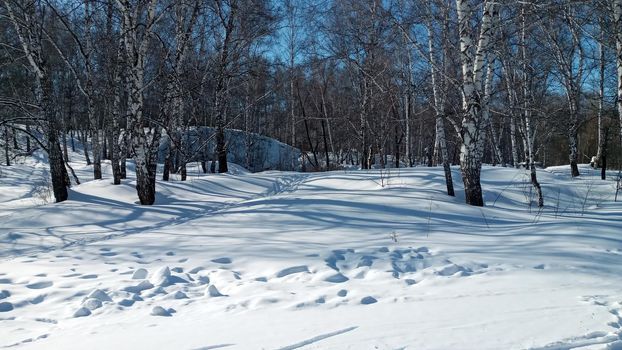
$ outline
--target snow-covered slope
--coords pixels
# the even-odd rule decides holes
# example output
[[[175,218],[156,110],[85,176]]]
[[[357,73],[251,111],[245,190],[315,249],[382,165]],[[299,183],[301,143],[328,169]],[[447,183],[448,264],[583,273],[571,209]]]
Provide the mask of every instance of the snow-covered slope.
[[[301,154],[300,150],[277,140],[266,136],[255,133],[247,133],[241,130],[233,129],[226,129],[225,134],[227,149],[227,158],[229,162],[246,165],[252,172],[271,170],[291,171],[300,169],[300,162]],[[192,129],[185,135],[187,144],[192,148],[196,158],[191,160],[210,159],[214,157],[216,148],[215,135],[215,129],[210,127],[203,127],[198,129]],[[160,162],[163,162],[165,150],[169,147],[169,139],[163,136],[160,146]],[[200,154],[199,149],[203,146],[205,154]]]
[[[307,174],[278,172],[231,175],[192,175],[187,182],[158,183],[158,205],[143,208],[137,204],[132,181],[113,187],[109,179],[89,182],[73,188],[68,202],[39,206],[28,198],[26,179],[36,163],[2,173],[16,172],[15,176],[1,178],[0,256],[0,346],[14,345],[19,349],[300,349],[521,349],[622,348],[622,203],[613,203],[614,183],[597,180],[595,174],[571,180],[567,166],[539,172],[547,206],[543,211],[528,205],[530,187],[524,170],[485,167],[483,174],[486,208],[464,206],[458,181],[458,199],[443,195],[444,181],[440,167]],[[14,185],[24,189],[7,195],[6,189]]]

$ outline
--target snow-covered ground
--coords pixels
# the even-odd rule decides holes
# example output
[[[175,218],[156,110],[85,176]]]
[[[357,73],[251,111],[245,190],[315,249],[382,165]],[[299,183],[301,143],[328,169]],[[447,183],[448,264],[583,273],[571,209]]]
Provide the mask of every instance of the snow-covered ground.
[[[316,173],[269,172],[250,174],[236,167],[236,174],[199,175],[195,167],[187,182],[158,183],[157,204],[150,207],[138,206],[132,180],[113,187],[109,178],[72,187],[69,202],[47,205],[44,159],[31,159],[20,165],[1,169],[0,186],[0,345],[24,349],[533,349],[622,349],[622,203],[613,203],[614,181],[601,181],[585,167],[581,178],[571,180],[568,167],[551,168],[538,172],[546,198],[544,211],[528,205],[531,189],[524,170],[485,167],[483,173],[486,208],[465,206],[458,171],[454,169],[458,198],[445,197],[441,168],[424,168]],[[90,179],[90,170],[75,157],[73,165],[82,180]]]

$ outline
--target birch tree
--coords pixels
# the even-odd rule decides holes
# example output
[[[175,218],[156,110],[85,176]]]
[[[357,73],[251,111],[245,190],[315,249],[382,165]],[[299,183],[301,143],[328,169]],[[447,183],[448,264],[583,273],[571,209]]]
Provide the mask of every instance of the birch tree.
[[[622,0],[613,0],[614,30],[615,35],[616,51],[616,60],[617,76],[618,80],[617,85],[617,108],[619,119],[619,124],[620,142],[622,146]]]
[[[154,27],[163,13],[156,14],[157,0],[150,0],[144,4],[134,4],[129,0],[116,0],[121,16],[125,50],[127,57],[127,73],[128,113],[127,111],[129,137],[131,149],[136,168],[136,188],[140,203],[144,205],[151,205],[155,203],[157,161],[160,131],[158,127],[151,127],[147,119],[144,115],[144,99],[143,92],[146,87],[145,80],[145,59]]]
[[[461,169],[465,192],[465,196],[467,204],[478,206],[484,206],[480,178],[485,139],[485,127],[488,122],[482,112],[481,97],[483,93],[483,80],[486,57],[490,49],[492,35],[494,29],[492,25],[496,9],[496,2],[485,0],[483,4],[483,11],[479,27],[479,36],[476,43],[473,38],[475,34],[471,25],[472,16],[474,12],[469,0],[456,0],[460,42],[460,55],[462,67],[463,118],[461,128],[462,143],[460,153]]]
[[[48,10],[37,0],[24,1],[2,0],[7,11],[10,21],[13,25],[29,67],[34,77],[34,92],[35,100],[38,106],[37,113],[37,118],[43,121],[46,142],[45,144],[50,166],[50,172],[52,180],[52,188],[56,202],[61,202],[68,199],[67,187],[71,186],[59,141],[59,123],[53,100],[52,80],[50,75],[49,66],[43,51],[45,42],[44,35],[45,18]]]
[[[111,164],[113,176],[113,185],[120,185],[122,178],[125,178],[126,146],[126,142],[125,137],[120,136],[126,134],[120,129],[125,129],[125,127],[121,128],[121,116],[125,114],[126,107],[123,103],[122,98],[124,91],[122,81],[122,77],[126,67],[126,57],[124,39],[124,33],[121,31],[115,41],[113,33],[113,29],[114,1],[109,0],[107,7],[106,30],[106,35],[108,42],[108,49],[105,56],[108,62],[109,71],[108,82],[108,93],[111,94],[109,105],[110,105],[110,115],[111,123],[109,133],[110,137],[109,144],[110,144]]]
[[[81,31],[84,34],[80,35],[70,22],[71,19],[57,9],[49,0],[45,0],[47,4],[70,34],[77,47],[78,56],[81,58],[81,66],[76,66],[76,64],[70,60],[70,55],[63,50],[50,34],[47,35],[51,43],[67,66],[76,80],[78,89],[85,99],[91,139],[93,159],[92,163],[93,167],[93,177],[95,180],[102,179],[102,169],[101,165],[102,155],[102,146],[100,138],[100,121],[96,114],[95,105],[94,79],[93,60],[94,53],[93,42],[94,20],[95,12],[93,9],[93,0],[82,0],[83,14],[83,27]],[[83,71],[82,75],[78,71]]]
[[[545,44],[549,49],[553,60],[556,64],[557,78],[563,87],[566,97],[568,109],[568,122],[567,134],[571,174],[574,178],[580,175],[578,168],[579,155],[578,144],[578,130],[582,122],[581,97],[585,75],[585,58],[583,32],[582,26],[578,22],[577,9],[571,4],[565,4],[551,13],[552,18],[548,20],[544,19],[540,21],[546,38]]]
[[[533,125],[532,116],[532,107],[530,104],[532,97],[530,89],[530,81],[533,77],[529,60],[527,49],[527,20],[526,3],[521,8],[520,25],[521,34],[520,43],[520,48],[522,64],[523,108],[524,136],[525,142],[527,146],[525,150],[528,162],[527,166],[530,172],[530,179],[538,198],[538,207],[544,207],[544,202],[543,195],[541,187],[537,179],[537,175],[534,157],[535,149],[536,129]]]
[[[179,165],[183,172],[186,166],[187,160],[181,155],[186,153],[180,151],[182,136],[179,129],[183,122],[184,111],[183,88],[181,80],[183,79],[184,67],[190,44],[191,35],[197,21],[199,13],[199,2],[189,3],[179,1],[174,4],[175,22],[174,47],[170,49],[172,58],[169,59],[170,63],[170,72],[167,79],[163,110],[169,141],[169,146],[165,154],[163,174],[162,176],[163,180],[168,181],[170,172],[173,167],[172,158],[175,154],[173,152],[177,153],[176,157],[179,161]],[[183,176],[181,180],[186,180]]]
[[[433,105],[435,113],[435,121],[436,143],[439,148],[446,181],[447,194],[450,196],[455,196],[451,170],[448,156],[446,140],[444,114],[445,116],[445,101],[446,97],[445,90],[441,90],[439,82],[440,78],[447,78],[442,76],[443,70],[437,61],[435,38],[435,31],[430,18],[433,12],[432,3],[429,8],[430,12],[426,25],[428,30],[428,38],[429,60],[432,90],[433,94]],[[443,66],[448,63],[446,57],[443,61]]]

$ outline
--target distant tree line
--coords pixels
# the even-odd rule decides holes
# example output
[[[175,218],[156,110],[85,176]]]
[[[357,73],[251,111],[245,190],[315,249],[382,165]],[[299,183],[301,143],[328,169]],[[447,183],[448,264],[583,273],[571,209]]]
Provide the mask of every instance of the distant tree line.
[[[136,189],[141,204],[154,204],[157,162],[164,162],[162,180],[168,181],[171,173],[179,173],[185,181],[187,162],[217,160],[219,172],[227,172],[227,128],[270,136],[302,150],[305,169],[330,170],[348,164],[364,168],[393,166],[440,165],[444,167],[448,195],[455,195],[450,165],[460,165],[467,204],[484,205],[480,179],[482,163],[528,168],[541,207],[544,201],[537,177],[537,165],[570,164],[571,176],[580,176],[578,164],[594,161],[595,166],[619,168],[622,162],[622,24],[622,0],[565,1],[453,0],[40,0],[0,0],[0,141],[6,166],[11,164],[15,154],[27,154],[38,146],[48,153],[55,199],[65,201],[73,175],[68,163],[68,147],[82,146],[87,161],[93,165],[93,179],[102,179],[102,160],[112,163],[112,182],[119,185],[126,176],[126,158],[136,164]],[[189,140],[190,131],[205,126],[214,127],[213,140]],[[159,160],[161,139],[168,140],[164,158]],[[217,146],[206,152],[209,141]]]

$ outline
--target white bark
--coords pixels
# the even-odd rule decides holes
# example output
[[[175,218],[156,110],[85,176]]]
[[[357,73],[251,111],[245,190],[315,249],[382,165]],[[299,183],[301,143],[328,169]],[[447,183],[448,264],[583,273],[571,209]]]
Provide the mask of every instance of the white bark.
[[[122,28],[124,32],[124,43],[129,65],[126,79],[128,83],[128,130],[130,143],[136,166],[137,192],[141,205],[152,205],[155,201],[155,170],[157,158],[157,142],[148,143],[148,134],[144,131],[146,126],[143,114],[144,69],[145,57],[153,27],[157,20],[155,13],[157,0],[150,0],[147,7],[144,30],[138,25],[139,17],[139,6],[131,4],[130,0],[116,0],[122,17]],[[152,139],[157,139],[153,133]]]
[[[431,80],[433,95],[435,114],[435,124],[436,138],[435,147],[438,145],[444,170],[447,190],[448,195],[455,196],[451,171],[448,156],[445,133],[444,120],[444,105],[445,99],[441,93],[438,80],[438,70],[439,70],[436,58],[436,52],[434,42],[433,28],[430,22],[428,24],[428,39],[429,55],[431,74]]]
[[[541,187],[537,179],[537,175],[534,158],[534,146],[536,134],[535,130],[532,127],[532,116],[530,104],[529,76],[530,78],[526,39],[527,34],[526,29],[526,17],[525,8],[523,7],[521,14],[521,57],[523,65],[522,69],[523,71],[523,102],[525,133],[524,137],[526,141],[528,158],[531,182],[535,190],[538,197],[538,207],[542,208],[544,204],[543,196]]]
[[[483,206],[483,198],[481,190],[480,178],[485,136],[484,128],[486,124],[485,116],[482,114],[481,97],[483,93],[483,70],[487,55],[490,50],[490,44],[493,30],[492,21],[494,17],[495,2],[486,0],[484,4],[480,27],[480,32],[477,46],[473,42],[472,35],[471,16],[473,11],[468,0],[456,0],[460,38],[460,55],[462,66],[462,83],[463,101],[462,140],[460,159],[467,204]]]
[[[618,95],[617,103],[618,115],[619,113],[620,141],[622,145],[622,0],[613,0],[614,25],[615,29],[616,45],[616,61],[618,82],[617,89],[617,97]]]
[[[51,102],[52,90],[52,83],[42,51],[42,28],[44,23],[38,22],[39,14],[35,12],[39,10],[37,2],[14,8],[10,0],[4,0],[9,19],[17,34],[18,38],[35,78],[35,98],[39,107],[38,113],[40,119],[45,121],[45,136],[47,140],[47,149],[53,190],[56,202],[65,201],[68,197],[67,187],[71,184],[68,175],[58,137],[58,128],[59,124],[56,119],[56,114]],[[15,9],[22,12],[17,13]]]

